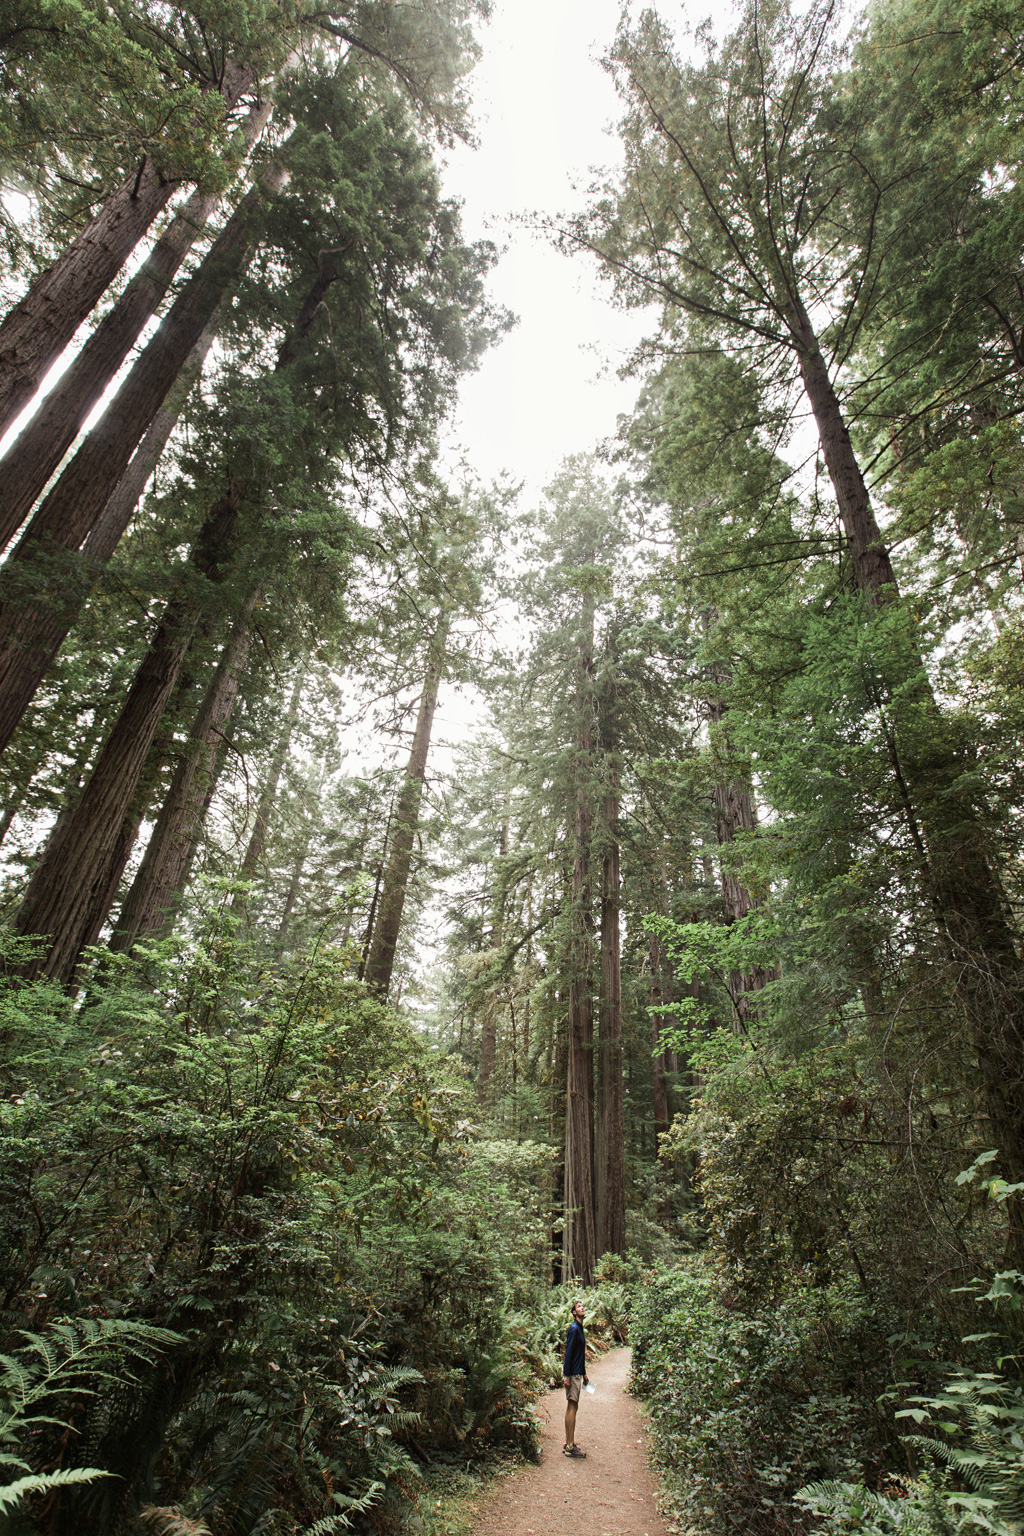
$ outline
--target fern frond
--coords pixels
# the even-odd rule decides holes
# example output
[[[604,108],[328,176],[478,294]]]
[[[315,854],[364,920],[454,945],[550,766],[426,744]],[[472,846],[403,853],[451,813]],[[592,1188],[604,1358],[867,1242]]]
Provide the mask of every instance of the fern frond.
[[[115,1475],[99,1469],[86,1468],[64,1470],[53,1473],[27,1476],[0,1488],[0,1515],[15,1509],[27,1495],[69,1485],[86,1483]]]

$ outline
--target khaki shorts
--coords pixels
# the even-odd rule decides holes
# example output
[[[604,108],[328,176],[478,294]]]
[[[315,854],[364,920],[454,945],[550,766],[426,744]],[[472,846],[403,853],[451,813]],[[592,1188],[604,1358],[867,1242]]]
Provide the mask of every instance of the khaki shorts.
[[[568,1378],[568,1385],[566,1388],[566,1399],[569,1404],[579,1404],[584,1379],[582,1375],[577,1375]]]

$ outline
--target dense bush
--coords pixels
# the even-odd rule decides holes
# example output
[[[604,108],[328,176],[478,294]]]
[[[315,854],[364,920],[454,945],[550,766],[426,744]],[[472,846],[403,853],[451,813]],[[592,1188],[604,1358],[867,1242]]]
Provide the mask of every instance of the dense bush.
[[[808,1523],[791,1502],[800,1487],[815,1480],[873,1482],[883,1464],[900,1466],[902,1459],[890,1409],[878,1401],[893,1379],[892,1321],[847,1284],[820,1289],[798,1288],[762,1311],[740,1311],[699,1261],[690,1263],[651,1277],[633,1301],[633,1388],[648,1399],[656,1457],[665,1475],[668,1506],[688,1530],[719,1536],[739,1528],[756,1536]]]
[[[412,1029],[365,995],[344,952],[317,953],[282,971],[249,950],[223,908],[194,939],[105,971],[81,1001],[45,984],[9,985],[0,996],[5,1050],[0,1088],[0,1283],[8,1354],[26,1360],[25,1328],[44,1338],[62,1323],[109,1317],[174,1333],[102,1387],[79,1378],[48,1403],[53,1425],[38,1426],[15,1447],[20,1461],[36,1475],[87,1466],[116,1475],[46,1493],[30,1509],[33,1530],[134,1531],[144,1502],[162,1510],[144,1528],[183,1516],[208,1523],[218,1536],[262,1536],[317,1525],[324,1532],[356,1519],[367,1529],[390,1530],[415,1492],[419,1460],[435,1445],[530,1441],[529,1379],[505,1326],[505,1304],[533,1271],[542,1230],[526,1200],[536,1154],[480,1145],[462,1106],[462,1089],[447,1080]]]

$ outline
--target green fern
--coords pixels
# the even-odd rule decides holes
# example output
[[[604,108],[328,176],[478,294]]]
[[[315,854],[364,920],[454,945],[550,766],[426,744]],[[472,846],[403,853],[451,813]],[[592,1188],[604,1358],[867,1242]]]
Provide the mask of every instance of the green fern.
[[[383,1482],[373,1481],[361,1495],[345,1495],[338,1493],[333,1494],[333,1501],[340,1506],[343,1512],[330,1515],[319,1520],[302,1535],[304,1536],[335,1536],[336,1532],[351,1528],[352,1517],[366,1513],[379,1501],[381,1494],[386,1490]]]
[[[823,1480],[806,1485],[796,1493],[795,1500],[807,1506],[816,1515],[829,1518],[833,1522],[833,1529],[884,1532],[901,1530],[913,1506],[907,1500],[887,1497],[862,1485],[830,1480]]]
[[[100,1388],[133,1379],[125,1367],[125,1361],[147,1362],[161,1348],[182,1342],[181,1336],[159,1328],[120,1319],[57,1321],[45,1333],[23,1332],[24,1346],[15,1353],[0,1355],[0,1448],[0,1466],[12,1467],[27,1475],[0,1487],[0,1512],[13,1509],[28,1495],[71,1484],[90,1482],[112,1475],[98,1468],[76,1468],[36,1474],[15,1449],[27,1434],[45,1425],[67,1428],[66,1420],[42,1410],[42,1406],[59,1400],[62,1395],[95,1396]]]
[[[28,1494],[45,1492],[57,1487],[90,1482],[113,1475],[99,1469],[84,1468],[64,1470],[48,1474],[29,1475],[0,1487],[0,1514],[7,1514],[18,1506]]]

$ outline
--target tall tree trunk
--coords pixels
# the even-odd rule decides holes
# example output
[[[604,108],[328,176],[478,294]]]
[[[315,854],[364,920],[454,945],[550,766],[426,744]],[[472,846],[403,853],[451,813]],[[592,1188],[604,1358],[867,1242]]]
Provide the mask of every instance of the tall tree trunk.
[[[83,949],[97,944],[116,900],[121,883],[139,837],[143,822],[149,814],[172,751],[176,733],[191,707],[191,698],[196,682],[189,662],[195,650],[193,646],[176,682],[174,693],[161,721],[138,778],[133,796],[116,837],[111,846],[105,871],[95,871],[88,917],[84,923]]]
[[[146,157],[135,174],[109,196],[92,221],[49,270],[38,278],[25,297],[10,310],[0,325],[0,435],[5,432],[109,286],[175,190],[177,183],[164,178],[152,157]],[[234,106],[253,82],[252,71],[228,65],[221,89],[227,108]]]
[[[221,201],[220,194],[195,191],[158,239],[152,251],[0,462],[0,530],[16,530],[35,503],[147,323],[163,299],[179,267]],[[242,134],[249,148],[270,117],[270,103],[251,110]]]
[[[51,839],[30,882],[16,923],[20,932],[48,938],[49,943],[24,970],[29,977],[44,972],[67,982],[73,976],[95,906],[100,885],[109,878],[109,862],[151,747],[195,633],[203,618],[199,600],[193,594],[170,602],[148,652],[137,673],[121,713],[93,771],[66,833]],[[189,557],[197,573],[212,583],[221,583],[234,552],[239,507],[248,485],[229,474],[228,488],[209,513]],[[330,278],[320,273],[303,307],[295,330],[279,350],[279,369],[295,357],[297,343],[308,334]]]
[[[577,671],[577,723],[572,886],[567,953],[569,992],[565,1162],[565,1209],[563,1233],[564,1279],[576,1278],[590,1285],[597,1256],[594,1187],[594,1096],[593,883],[590,862],[592,834],[594,600],[588,594],[583,603]]]
[[[287,172],[277,163],[268,168],[261,184],[250,189],[146,345],[102,415],[33,516],[12,558],[27,559],[44,546],[50,551],[78,549],[90,533],[146,431],[223,296],[245,264],[263,221],[268,201],[287,182]],[[20,520],[8,518],[0,524],[0,543],[5,543],[15,534]]]
[[[496,1058],[498,1005],[497,984],[488,988],[481,1024],[481,1047],[477,1087],[478,1096],[481,1102],[486,1102]],[[503,867],[499,865],[496,881],[496,892],[492,907],[490,936],[488,947],[493,951],[499,951],[503,940],[505,890]],[[509,824],[506,799],[506,812],[499,839],[499,859],[504,859],[508,850]]]
[[[40,936],[48,941],[25,971],[29,977],[44,974],[69,983],[94,918],[100,888],[108,888],[111,857],[160,723],[176,685],[201,613],[194,598],[177,598],[168,605],[148,651],[137,672],[124,705],[79,800],[63,827],[59,822],[31,879],[15,924],[20,934]],[[232,550],[238,498],[232,491],[211,511],[192,555],[197,572],[214,581],[222,579],[224,566]]]
[[[600,929],[601,978],[598,1050],[598,1163],[600,1170],[597,1205],[598,1251],[625,1255],[625,1138],[624,1115],[620,933],[620,861],[619,824],[618,712],[616,683],[612,676],[604,688],[601,703],[602,766],[605,780],[601,811],[602,875]]]
[[[914,678],[914,689],[887,687],[881,703],[891,717],[889,748],[894,771],[909,801],[908,813],[919,818],[926,852],[922,872],[939,928],[948,946],[954,985],[965,1016],[982,1078],[992,1131],[1008,1181],[1024,1183],[1024,980],[1017,941],[986,833],[966,782],[972,766],[952,743],[908,618],[899,684]],[[857,585],[873,610],[888,606],[899,597],[893,569],[827,368],[805,307],[797,296],[791,303],[789,321],[804,386],[811,407],[848,542]],[[1016,1194],[1005,1202],[1008,1218],[1008,1257],[1024,1268],[1024,1204]]]
[[[381,888],[381,896],[365,969],[365,981],[370,990],[384,999],[388,996],[409,878],[438,690],[444,674],[449,616],[444,612],[430,646],[411,749],[397,805],[390,850]]]
[[[296,675],[264,783],[260,795],[246,852],[239,870],[239,878],[249,881],[255,877],[265,848],[272,814],[277,798],[280,780],[289,752],[293,733],[299,717],[299,707],[306,674],[301,668]]]
[[[0,752],[4,749],[84,606],[99,571],[109,562],[184,408],[188,395],[199,377],[214,336],[213,322],[203,333],[104,508],[79,557],[69,557],[70,570],[66,564],[49,584],[49,591],[34,604],[0,609]]]
[[[218,758],[222,734],[234,705],[251,642],[249,619],[240,619],[226,642],[184,746],[140,866],[119,914],[109,945],[114,952],[129,952],[138,939],[161,935],[169,929],[184,886],[206,794]]]
[[[658,1010],[669,1000],[666,995],[666,984],[662,969],[660,942],[657,934],[650,934],[648,950],[651,978],[650,1001],[651,1035],[653,1067],[653,1098],[655,1133],[657,1137],[668,1131],[671,1121],[667,1075],[668,1067],[662,1036],[666,1015]]]

